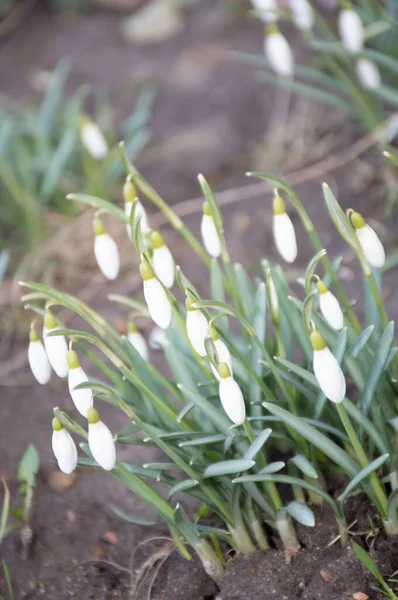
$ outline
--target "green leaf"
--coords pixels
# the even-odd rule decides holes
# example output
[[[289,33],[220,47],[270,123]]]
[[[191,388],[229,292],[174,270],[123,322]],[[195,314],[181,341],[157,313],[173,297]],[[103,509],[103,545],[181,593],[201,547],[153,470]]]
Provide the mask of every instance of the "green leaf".
[[[322,249],[313,257],[308,266],[305,276],[305,283],[306,295],[310,294],[312,287],[312,278],[319,262],[327,253],[326,249]]]
[[[258,453],[262,448],[265,443],[268,439],[272,432],[270,428],[264,430],[258,435],[254,441],[246,451],[244,454],[243,459],[248,461],[254,460]]]
[[[50,78],[50,84],[47,89],[43,102],[41,104],[39,116],[39,127],[43,136],[50,136],[54,129],[56,119],[60,113],[63,100],[65,82],[71,67],[70,61],[65,59],[58,62],[58,63]]]
[[[390,322],[385,329],[379,343],[375,353],[375,356],[369,370],[364,391],[359,402],[359,405],[366,416],[369,412],[370,406],[380,380],[385,370],[386,363],[388,359],[392,343],[394,342],[394,322]]]
[[[298,454],[289,460],[301,471],[306,475],[311,478],[315,479],[319,478],[317,472],[312,465],[305,456]]]
[[[233,265],[238,289],[237,291],[241,299],[241,303],[243,308],[243,313],[246,319],[250,321],[250,317],[253,313],[254,307],[254,297],[255,295],[253,285],[247,273],[240,263],[236,263]]]
[[[294,519],[299,523],[307,527],[315,527],[315,516],[312,510],[304,504],[300,502],[296,501],[292,501],[286,506],[286,510],[290,516]]]
[[[27,483],[31,487],[35,487],[36,476],[38,472],[40,463],[38,454],[37,450],[33,444],[30,444],[24,454],[18,467],[18,481]]]
[[[200,542],[200,538],[198,534],[195,526],[189,518],[182,506],[178,503],[174,511],[174,518],[175,524],[181,533],[192,547],[195,548]]]
[[[223,443],[226,439],[224,434],[214,434],[216,435],[211,435],[200,438],[195,439],[182,442],[178,443],[179,447],[192,446],[197,446],[210,444],[215,443]]]
[[[7,535],[8,529],[7,525],[8,521],[10,506],[10,493],[8,488],[4,479],[2,479],[3,486],[4,490],[4,494],[1,513],[0,526],[0,544],[4,539]]]
[[[76,139],[76,135],[74,131],[65,131],[53,156],[51,161],[46,170],[43,180],[40,193],[41,197],[48,198],[54,191],[56,186],[71,156],[75,146]]]
[[[367,343],[374,330],[374,326],[370,325],[365,329],[354,343],[349,350],[350,353],[355,360],[359,355]]]
[[[177,423],[180,423],[188,414],[194,407],[195,409],[195,404],[193,403],[189,403],[181,410],[177,416]]]
[[[358,243],[348,218],[342,209],[329,186],[325,183],[322,185],[324,196],[329,213],[338,231],[345,241],[355,249],[356,249]]]
[[[264,474],[270,474],[275,473],[281,470],[285,467],[285,462],[281,461],[278,461],[270,463],[268,465],[259,471],[259,473]]]
[[[258,286],[254,301],[253,315],[250,321],[255,333],[263,345],[264,345],[266,329],[266,309],[267,305],[266,288],[265,283],[261,282]],[[261,351],[257,344],[252,341],[250,348],[250,364],[254,372],[260,377],[262,376]],[[249,377],[249,394],[250,402],[260,402],[262,391],[258,383],[254,377]],[[261,411],[261,407],[252,407],[252,415],[259,414]]]
[[[126,513],[114,505],[109,505],[110,510],[119,517],[123,520],[130,523],[141,526],[153,526],[159,523],[161,521],[158,519],[150,520],[136,517],[132,515]]]
[[[387,592],[391,598],[396,600],[397,598],[393,591],[388,585],[374,562],[366,551],[354,541],[351,541],[352,546],[354,551],[356,555],[370,573],[374,576]]]
[[[199,393],[188,388],[183,384],[179,384],[178,387],[189,402],[194,404],[205,415],[209,418],[219,431],[220,431],[227,437],[234,434],[232,430],[230,421],[210,402]]]
[[[67,199],[74,201],[81,202],[90,206],[91,206],[97,210],[101,210],[109,214],[124,223],[128,224],[129,220],[127,216],[124,211],[115,205],[108,201],[92,195],[79,193],[73,193],[67,195]]]
[[[340,499],[341,512],[343,512],[344,503],[350,492],[354,490],[358,485],[372,473],[381,467],[391,455],[385,454],[373,461],[358,473],[350,482],[345,489]]]
[[[199,481],[194,479],[189,479],[180,482],[177,484],[170,490],[168,495],[168,499],[172,497],[174,495],[179,492],[183,492],[194,487],[198,485]]]
[[[255,464],[254,460],[237,459],[235,460],[229,460],[223,461],[209,465],[205,470],[203,476],[204,478],[221,476],[224,475],[234,474],[251,469]]]
[[[223,225],[222,214],[219,206],[215,198],[214,194],[206,180],[202,174],[198,174],[198,181],[201,187],[204,196],[206,200],[209,204],[212,216],[215,224],[218,231],[223,231]]]
[[[223,273],[220,265],[218,260],[213,257],[211,261],[210,272],[210,287],[211,297],[215,300],[221,302],[225,302],[225,292],[223,280]],[[228,330],[227,323],[227,318],[221,318],[217,319],[217,323],[221,330],[226,334]]]
[[[6,580],[7,589],[9,597],[9,600],[14,600],[14,593],[11,578],[7,564],[4,559],[3,561],[2,559],[2,565],[4,576],[5,582]]]

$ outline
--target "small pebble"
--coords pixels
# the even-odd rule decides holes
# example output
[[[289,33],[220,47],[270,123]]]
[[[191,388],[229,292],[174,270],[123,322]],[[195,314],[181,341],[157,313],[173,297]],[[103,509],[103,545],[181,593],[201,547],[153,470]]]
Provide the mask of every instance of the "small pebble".
[[[369,600],[369,596],[367,594],[360,592],[355,592],[353,595],[353,600]]]
[[[105,532],[103,536],[103,539],[108,543],[111,545],[113,545],[117,544],[118,540],[118,536],[116,532],[110,530],[106,532]]]
[[[329,571],[323,569],[320,573],[322,577],[325,581],[330,581],[331,579],[331,575]]]
[[[51,489],[58,492],[61,492],[74,486],[77,480],[77,476],[75,472],[74,472],[69,475],[65,474],[60,471],[54,471],[49,474],[48,480],[48,484]]]

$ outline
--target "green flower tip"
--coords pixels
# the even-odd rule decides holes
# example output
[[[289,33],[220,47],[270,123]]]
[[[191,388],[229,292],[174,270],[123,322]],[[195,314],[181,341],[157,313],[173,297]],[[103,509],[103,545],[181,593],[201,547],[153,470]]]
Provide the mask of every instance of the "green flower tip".
[[[95,235],[97,236],[105,234],[105,227],[103,222],[99,217],[95,217],[93,221],[93,227]]]
[[[130,320],[128,323],[128,331],[129,333],[133,333],[137,331],[137,327],[134,321]]]
[[[76,352],[72,350],[69,350],[67,354],[67,360],[69,368],[70,369],[74,369],[79,367],[80,365],[78,357]]]
[[[79,126],[80,130],[84,126],[92,122],[92,120],[86,115],[81,115],[79,118]]]
[[[186,307],[187,310],[190,311],[196,310],[193,306],[196,300],[191,296],[187,296],[185,303]]]
[[[52,421],[52,429],[55,431],[60,431],[64,428],[62,424],[59,420],[58,418],[54,417]]]
[[[154,272],[152,268],[148,262],[146,261],[142,261],[139,268],[140,269],[140,273],[143,280],[146,281],[150,280],[154,278]]]
[[[223,362],[219,364],[218,369],[219,374],[222,379],[227,378],[231,376],[231,373],[227,363]]]
[[[278,192],[278,190],[275,190],[274,192],[273,207],[273,211],[275,215],[280,215],[285,213],[286,211],[285,203],[283,199],[281,197]]]
[[[47,311],[44,320],[44,324],[46,328],[46,329],[51,330],[56,328],[56,321],[54,315],[49,311]]]
[[[203,214],[207,216],[211,216],[211,212],[210,205],[208,201],[205,201],[203,205]]]
[[[100,420],[98,411],[93,407],[90,407],[87,412],[87,417],[88,423],[92,425],[98,423]]]
[[[154,230],[151,234],[151,245],[152,245],[154,249],[161,248],[164,244],[162,236],[159,232],[155,231]]]
[[[214,343],[216,341],[220,338],[219,337],[217,333],[217,332],[214,327],[210,326],[209,330],[209,334]]]
[[[317,283],[317,287],[320,294],[324,294],[328,292],[329,291],[328,288],[325,283],[321,280],[320,279]]]
[[[40,339],[34,327],[33,323],[32,323],[30,331],[29,338],[30,342],[36,342]]]
[[[314,350],[315,351],[320,351],[324,349],[327,345],[325,340],[323,336],[318,330],[314,330],[311,334],[310,339],[311,339],[311,343]]]
[[[135,199],[137,196],[137,191],[135,186],[132,182],[131,180],[131,176],[128,176],[125,183],[123,187],[123,193],[124,201],[127,203],[132,203]]]
[[[361,214],[357,212],[353,212],[351,216],[351,221],[353,225],[356,229],[360,229],[364,227],[366,224],[364,219]]]
[[[265,34],[268,35],[272,35],[278,33],[279,33],[279,29],[276,23],[270,23],[265,26]]]

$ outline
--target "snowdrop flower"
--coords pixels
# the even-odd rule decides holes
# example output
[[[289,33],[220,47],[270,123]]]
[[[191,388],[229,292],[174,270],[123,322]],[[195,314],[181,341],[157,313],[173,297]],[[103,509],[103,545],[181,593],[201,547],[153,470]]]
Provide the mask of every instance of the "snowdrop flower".
[[[220,377],[219,390],[220,399],[224,410],[232,422],[236,425],[242,425],[245,420],[246,414],[245,405],[243,395],[239,386],[232,376],[228,366],[226,362],[219,364],[219,373]]]
[[[156,275],[169,290],[173,286],[175,277],[175,263],[169,248],[164,244],[163,239],[160,233],[152,231],[150,240],[153,248],[152,263]]]
[[[230,353],[227,347],[223,341],[219,337],[216,330],[212,326],[211,328],[210,334],[218,356],[219,364],[226,363],[230,371],[231,375],[233,374],[232,367],[232,362]],[[217,369],[210,363],[212,371],[215,377],[219,381],[221,381],[221,377]]]
[[[69,350],[67,354],[67,360],[69,368],[68,379],[68,385],[70,394],[75,405],[80,414],[86,418],[87,418],[88,409],[93,405],[93,394],[91,388],[87,388],[75,390],[74,388],[80,384],[88,381],[88,377],[80,366],[78,357],[75,351]]]
[[[372,227],[367,224],[360,213],[354,211],[351,215],[351,222],[355,228],[355,232],[366,258],[370,265],[377,268],[383,267],[385,263],[385,250],[377,234]]]
[[[221,253],[221,245],[219,236],[215,225],[214,220],[211,214],[209,203],[206,201],[203,205],[203,212],[201,224],[201,232],[203,243],[208,254],[215,258],[219,257]]]
[[[273,205],[274,218],[273,219],[273,234],[276,247],[284,260],[289,263],[293,263],[297,256],[297,247],[295,231],[292,221],[286,212],[285,204],[283,200],[279,195],[277,190],[275,190]]]
[[[129,321],[128,326],[128,332],[127,337],[130,343],[145,361],[147,361],[149,356],[147,344],[145,339],[143,335],[138,331],[137,327],[133,321]]]
[[[54,418],[52,422],[53,433],[52,436],[52,446],[53,452],[57,460],[60,470],[66,474],[70,474],[76,469],[78,456],[77,449],[72,437],[57,418]]]
[[[142,261],[140,267],[140,273],[143,280],[143,287],[144,295],[150,315],[154,322],[162,329],[167,329],[171,323],[172,315],[172,308],[166,293],[161,284],[155,277],[154,271],[147,261]]]
[[[381,77],[378,68],[375,63],[365,58],[359,58],[356,64],[356,72],[359,80],[364,88],[371,90],[376,89],[381,86]]]
[[[276,12],[278,9],[277,0],[252,0],[252,4],[262,21],[267,22],[275,22],[277,18]]]
[[[198,309],[192,308],[195,301],[192,297],[187,297],[186,302],[187,315],[186,316],[186,330],[191,344],[194,349],[200,356],[206,356],[205,342],[208,332],[208,321],[202,312]]]
[[[314,373],[320,388],[327,398],[333,402],[338,403],[342,402],[345,396],[346,388],[346,383],[344,375],[338,362],[326,344],[325,340],[322,335],[318,330],[314,330],[311,335],[311,343],[314,351],[313,360],[313,367]]]
[[[69,368],[68,369],[67,355],[68,349],[64,335],[54,336],[47,335],[60,329],[56,324],[56,321],[51,312],[47,311],[44,321],[43,334],[44,345],[50,365],[59,377],[63,378],[67,377]]]
[[[44,385],[49,382],[51,375],[51,367],[43,344],[32,324],[30,334],[30,340],[28,350],[28,357],[29,363],[32,373],[37,381],[41,384]]]
[[[293,75],[294,63],[292,51],[286,39],[276,26],[274,26],[269,28],[264,41],[264,51],[272,69],[279,75],[285,77],[290,77]]]
[[[95,408],[91,407],[88,411],[88,442],[91,453],[98,464],[104,469],[108,471],[112,470],[114,468],[116,460],[116,452],[113,437],[108,427],[100,420],[98,412]]]
[[[80,128],[80,137],[83,145],[92,157],[98,160],[104,159],[108,153],[108,145],[102,133],[97,124],[85,117],[82,121]]]
[[[323,281],[320,279],[317,283],[317,287],[320,295],[319,301],[320,309],[325,319],[331,327],[337,330],[341,330],[344,325],[344,316],[340,305],[337,299],[329,290]]]
[[[115,280],[119,272],[120,262],[118,249],[114,240],[110,235],[106,233],[104,225],[102,220],[97,217],[94,220],[94,230],[95,234],[94,249],[95,258],[100,269],[105,277],[110,280]]]
[[[123,187],[123,195],[125,203],[125,213],[129,220],[130,220],[133,208],[134,210],[134,220],[140,216],[141,216],[140,227],[142,233],[149,229],[148,221],[145,209],[139,200],[137,196],[137,191],[134,185],[131,180],[131,176],[128,176],[125,183]],[[132,239],[132,235],[130,223],[126,223],[126,227],[129,238]]]
[[[310,30],[313,28],[315,19],[313,9],[308,0],[290,0],[290,7],[292,14],[293,20],[297,27],[303,30]]]
[[[360,18],[357,12],[352,9],[344,9],[340,11],[338,22],[340,37],[344,47],[347,51],[356,53],[362,49],[364,41],[364,29]]]

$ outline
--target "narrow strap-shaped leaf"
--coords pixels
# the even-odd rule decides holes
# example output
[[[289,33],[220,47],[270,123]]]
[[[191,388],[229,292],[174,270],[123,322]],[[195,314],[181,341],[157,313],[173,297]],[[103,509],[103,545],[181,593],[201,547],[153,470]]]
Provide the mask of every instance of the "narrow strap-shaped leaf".
[[[233,435],[233,430],[231,430],[231,423],[216,407],[199,393],[193,390],[189,389],[183,384],[177,385],[189,403],[190,401],[209,418],[219,431],[220,431],[227,437]]]
[[[199,483],[198,480],[193,479],[189,479],[180,482],[170,489],[168,496],[168,498],[170,498],[175,494],[179,492],[183,492],[194,487]]]
[[[179,530],[191,546],[194,548],[200,543],[200,538],[198,534],[194,524],[189,518],[182,506],[178,503],[174,511],[174,518],[175,524]]]
[[[238,287],[237,293],[238,293],[241,299],[241,305],[243,309],[243,313],[246,319],[250,320],[251,315],[253,314],[254,306],[254,300],[255,294],[252,282],[241,264],[235,263],[233,266]]]
[[[302,503],[297,501],[292,501],[286,506],[286,510],[290,516],[294,519],[299,523],[307,527],[315,527],[315,516],[313,512],[309,507]]]
[[[317,472],[312,465],[305,456],[299,454],[290,459],[290,462],[294,464],[299,470],[309,477],[314,479],[318,478]]]
[[[130,523],[141,526],[153,526],[160,522],[160,519],[154,519],[152,520],[140,518],[133,515],[128,514],[114,505],[109,505],[110,510],[119,517],[123,520]]]
[[[203,475],[204,478],[213,477],[224,475],[235,474],[244,471],[248,470],[254,466],[256,462],[253,460],[238,459],[232,460],[221,461],[217,463],[212,464],[207,467]]]
[[[265,283],[261,282],[257,289],[254,302],[253,314],[250,321],[257,336],[262,343],[264,343],[266,327],[266,308],[267,304]],[[262,374],[262,365],[260,362],[261,352],[257,344],[252,341],[250,348],[250,363],[252,368],[260,378]],[[249,394],[250,402],[261,402],[261,388],[254,377],[250,377],[249,382]],[[251,412],[252,415],[260,414],[262,408],[258,407],[252,407]]]
[[[99,210],[99,209],[109,214],[119,220],[127,224],[129,221],[128,217],[123,210],[118,207],[110,202],[101,198],[87,194],[79,193],[71,193],[73,194],[68,194],[67,199],[74,201],[81,202]]]
[[[243,457],[246,460],[254,460],[258,453],[262,448],[265,443],[268,439],[272,432],[270,428],[264,430],[258,435],[254,441],[246,451]]]
[[[386,595],[392,600],[396,600],[397,597],[392,590],[388,585],[374,562],[366,551],[354,541],[352,539],[351,543],[354,551],[356,555],[361,561],[369,572],[373,575],[386,591],[387,593]]]
[[[185,416],[187,416],[190,411],[195,407],[195,404],[193,403],[189,403],[183,408],[177,416],[177,423],[180,423]]]
[[[359,355],[366,345],[374,330],[374,326],[370,325],[365,329],[354,343],[349,350],[349,352],[355,360]]]
[[[275,462],[269,463],[268,465],[259,471],[259,473],[264,474],[270,474],[275,473],[281,470],[286,466],[284,461],[277,461]]]
[[[385,329],[375,352],[375,356],[371,364],[364,391],[362,395],[359,403],[365,415],[369,412],[370,405],[376,391],[376,389],[385,369],[386,362],[388,358],[394,338],[394,322],[390,322]]]
[[[384,454],[373,461],[358,473],[350,482],[345,489],[340,499],[340,503],[341,511],[343,512],[344,503],[350,492],[360,485],[361,482],[365,479],[372,473],[382,466],[390,456],[389,454]]]
[[[319,262],[327,253],[325,249],[322,249],[314,256],[308,265],[307,270],[305,276],[305,287],[307,295],[311,292],[311,288],[312,278]]]
[[[330,187],[325,182],[323,185],[323,190],[324,196],[329,213],[334,223],[340,234],[350,246],[351,246],[355,249],[358,243],[352,228],[348,219],[334,195]]]
[[[224,434],[214,434],[216,435],[211,435],[200,438],[195,439],[182,442],[179,443],[179,447],[193,446],[197,446],[210,444],[215,443],[220,443],[224,442],[226,438]]]

